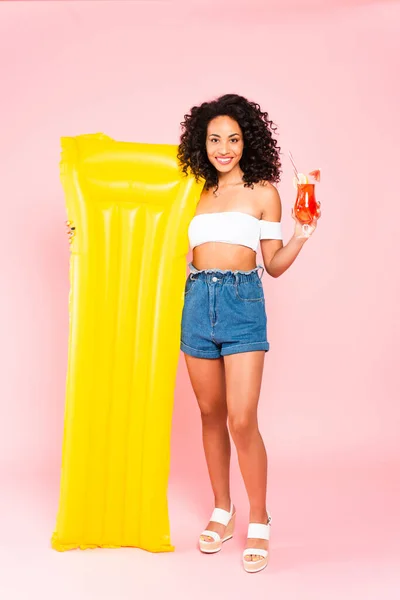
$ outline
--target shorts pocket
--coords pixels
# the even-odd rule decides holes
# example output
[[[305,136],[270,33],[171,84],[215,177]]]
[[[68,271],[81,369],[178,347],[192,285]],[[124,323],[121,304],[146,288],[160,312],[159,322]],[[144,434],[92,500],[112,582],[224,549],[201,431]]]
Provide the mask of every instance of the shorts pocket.
[[[264,301],[264,293],[263,286],[261,282],[240,282],[235,284],[236,295],[238,299],[244,302],[260,302]]]
[[[184,295],[185,297],[191,292],[194,287],[196,280],[197,279],[192,279],[189,275],[186,281],[185,286]]]

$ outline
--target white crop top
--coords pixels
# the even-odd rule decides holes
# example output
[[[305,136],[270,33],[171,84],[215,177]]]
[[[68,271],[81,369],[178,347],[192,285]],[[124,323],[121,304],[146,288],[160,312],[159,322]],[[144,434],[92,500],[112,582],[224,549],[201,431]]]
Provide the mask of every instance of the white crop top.
[[[209,213],[198,214],[194,216],[189,225],[188,232],[190,248],[192,249],[197,246],[206,242],[222,242],[242,245],[252,248],[256,253],[260,239],[275,239],[282,240],[282,231],[281,222],[274,222],[261,220],[247,213],[236,211]]]

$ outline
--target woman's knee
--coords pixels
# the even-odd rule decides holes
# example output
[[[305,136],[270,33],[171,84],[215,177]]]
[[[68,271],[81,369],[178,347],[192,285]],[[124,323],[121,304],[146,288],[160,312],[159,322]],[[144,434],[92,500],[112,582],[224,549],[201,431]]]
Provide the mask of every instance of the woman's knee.
[[[227,419],[227,410],[226,403],[222,402],[220,398],[207,398],[203,399],[198,399],[198,402],[202,420],[204,424],[208,424],[221,423],[221,422],[226,423]]]
[[[245,442],[251,438],[254,434],[258,432],[258,428],[257,417],[251,413],[240,413],[238,414],[230,414],[228,418],[229,424],[229,429],[232,436],[236,441],[241,442]]]

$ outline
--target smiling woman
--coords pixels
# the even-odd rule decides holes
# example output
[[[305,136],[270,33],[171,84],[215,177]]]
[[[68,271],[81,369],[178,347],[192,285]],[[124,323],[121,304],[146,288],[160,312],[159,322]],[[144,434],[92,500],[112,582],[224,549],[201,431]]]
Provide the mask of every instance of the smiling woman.
[[[185,174],[190,169],[197,178],[205,178],[205,190],[215,187],[217,192],[220,184],[229,183],[240,178],[240,183],[244,183],[244,187],[252,187],[256,183],[262,181],[278,182],[280,178],[280,149],[272,135],[276,128],[266,112],[262,112],[259,105],[235,94],[227,94],[212,102],[206,102],[197,107],[193,107],[190,113],[185,115],[182,124],[183,131],[178,152],[178,158]],[[228,172],[232,176],[223,178]],[[235,167],[240,167],[237,174]],[[230,169],[219,169],[226,166]]]
[[[181,123],[183,130],[177,155],[183,171],[205,181],[195,214],[189,225],[188,236],[193,255],[185,290],[185,299],[181,325],[181,346],[201,413],[204,449],[216,506],[207,527],[198,538],[201,552],[212,553],[221,551],[222,543],[233,537],[236,511],[231,499],[229,483],[230,443],[227,422],[238,453],[239,462],[250,504],[250,519],[247,544],[243,554],[243,567],[248,572],[260,571],[267,566],[271,517],[266,507],[267,455],[257,422],[257,409],[265,354],[269,349],[264,293],[256,262],[257,247],[260,242],[266,271],[275,277],[283,273],[293,262],[305,241],[298,234],[297,224],[292,238],[285,247],[282,241],[280,196],[275,186],[280,176],[279,148],[273,136],[276,127],[258,104],[235,94],[227,94],[215,100],[193,107]]]

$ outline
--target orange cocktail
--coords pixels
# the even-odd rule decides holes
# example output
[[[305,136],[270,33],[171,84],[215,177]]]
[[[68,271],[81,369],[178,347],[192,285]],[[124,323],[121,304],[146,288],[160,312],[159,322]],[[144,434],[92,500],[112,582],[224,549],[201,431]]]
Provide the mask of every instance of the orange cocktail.
[[[316,217],[318,219],[318,212],[320,203],[316,201],[315,192],[315,183],[310,183],[309,178],[310,178],[315,182],[320,182],[320,171],[319,169],[312,171],[307,175],[298,172],[291,153],[289,151],[289,157],[292,163],[295,172],[294,183],[297,190],[297,195],[293,210],[293,215],[302,226],[303,235],[307,236],[310,235],[310,226]]]
[[[315,196],[315,183],[297,183],[297,196],[294,208],[294,215],[299,222],[303,224],[311,224],[313,220],[317,215],[318,205]]]

